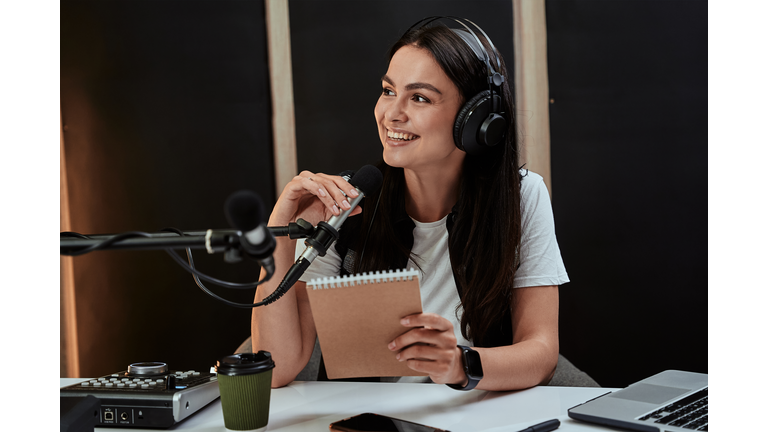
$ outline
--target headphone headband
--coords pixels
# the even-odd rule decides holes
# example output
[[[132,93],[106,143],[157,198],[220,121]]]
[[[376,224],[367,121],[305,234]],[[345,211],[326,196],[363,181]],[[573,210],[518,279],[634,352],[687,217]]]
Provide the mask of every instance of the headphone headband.
[[[483,29],[469,19],[451,16],[431,16],[421,19],[414,24],[403,34],[406,34],[415,29],[423,27],[435,21],[442,19],[449,19],[461,25],[474,39],[478,48],[482,51],[482,56],[478,54],[477,50],[471,41],[469,40],[460,33],[461,29],[452,29],[472,50],[476,55],[480,61],[486,65],[488,76],[488,83],[500,87],[506,79],[497,70],[501,70],[501,63],[499,54],[495,46]],[[496,61],[497,69],[492,67],[488,52],[475,32],[466,23],[470,24],[481,32],[491,47]]]

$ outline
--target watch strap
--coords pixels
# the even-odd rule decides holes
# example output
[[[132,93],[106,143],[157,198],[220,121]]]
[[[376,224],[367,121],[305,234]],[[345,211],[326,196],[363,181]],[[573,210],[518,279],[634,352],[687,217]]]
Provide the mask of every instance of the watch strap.
[[[471,348],[466,346],[456,345],[461,350],[462,354],[463,369],[467,378],[467,384],[463,386],[459,384],[446,384],[453,389],[467,391],[475,388],[482,378],[482,365],[474,365],[470,364],[470,360],[468,357],[468,352],[477,353]],[[480,368],[479,378],[473,376],[469,373],[472,367]],[[478,360],[479,362],[479,355]]]

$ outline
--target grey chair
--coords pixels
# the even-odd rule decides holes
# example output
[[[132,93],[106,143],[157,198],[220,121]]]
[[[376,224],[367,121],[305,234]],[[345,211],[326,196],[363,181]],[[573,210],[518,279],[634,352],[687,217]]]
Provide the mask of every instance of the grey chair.
[[[573,387],[600,387],[596,381],[587,374],[579,369],[563,356],[559,355],[558,363],[553,378],[548,384],[550,386]],[[318,340],[316,339],[313,353],[306,367],[300,372],[296,378],[297,381],[313,381],[317,380],[319,370],[321,351]],[[249,337],[238,347],[235,353],[252,353],[252,348],[251,336]]]

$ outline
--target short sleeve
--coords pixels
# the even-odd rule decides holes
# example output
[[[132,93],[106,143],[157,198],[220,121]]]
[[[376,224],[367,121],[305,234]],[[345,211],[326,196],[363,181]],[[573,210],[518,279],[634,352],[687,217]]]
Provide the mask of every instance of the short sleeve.
[[[520,265],[515,275],[513,284],[513,288],[558,285],[570,282],[561,255],[555,233],[555,226],[550,197],[542,177],[535,173],[528,171],[521,181],[521,196],[522,234],[520,250]]]
[[[340,275],[341,261],[342,261],[340,256],[336,250],[334,242],[328,249],[325,256],[321,257],[319,256],[313,261],[309,267],[299,279],[301,282],[309,282],[311,279],[325,277],[334,277]],[[306,247],[303,241],[297,241],[296,243],[295,258],[297,259],[304,251]]]

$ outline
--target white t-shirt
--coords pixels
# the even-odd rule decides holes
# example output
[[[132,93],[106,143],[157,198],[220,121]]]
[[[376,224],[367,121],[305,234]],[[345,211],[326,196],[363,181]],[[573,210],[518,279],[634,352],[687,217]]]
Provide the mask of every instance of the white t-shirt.
[[[529,171],[521,180],[521,199],[522,233],[520,255],[521,261],[513,282],[513,288],[558,285],[569,282],[556,239],[554,221],[549,194],[541,176]],[[421,268],[420,288],[423,312],[437,313],[452,322],[458,345],[474,346],[462,336],[459,318],[456,311],[462,312],[450,262],[448,244],[447,215],[440,221],[425,223],[414,220],[415,226],[413,231],[414,241],[412,252],[417,258],[418,266],[409,258],[407,268]],[[317,257],[299,280],[306,282],[314,278],[339,276],[343,259],[332,245],[324,257]],[[296,248],[297,259],[303,252],[305,247],[304,242],[299,241]],[[422,381],[423,377],[403,377],[399,380]],[[486,211],[494,211],[490,208]]]

